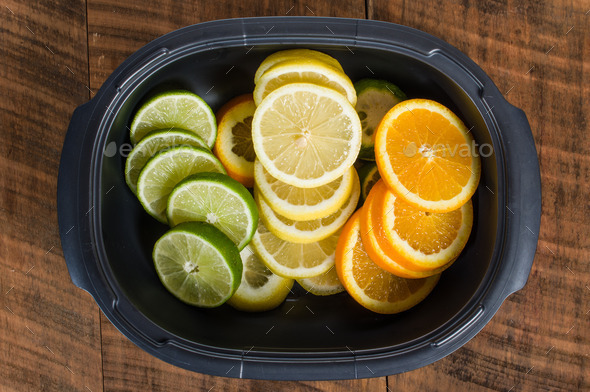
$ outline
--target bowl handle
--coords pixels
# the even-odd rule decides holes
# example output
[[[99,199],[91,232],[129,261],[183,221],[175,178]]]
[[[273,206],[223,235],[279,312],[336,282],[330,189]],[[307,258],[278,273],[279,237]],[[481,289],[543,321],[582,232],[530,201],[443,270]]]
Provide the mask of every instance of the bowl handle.
[[[58,179],[57,197],[59,226],[61,242],[65,260],[72,282],[78,287],[92,294],[92,287],[84,261],[84,253],[82,247],[84,243],[82,239],[83,229],[80,224],[79,216],[85,212],[80,212],[82,208],[78,196],[81,162],[84,158],[81,153],[89,119],[95,107],[94,103],[91,101],[76,108],[72,116],[65,139],[62,150]]]
[[[505,290],[505,297],[523,288],[527,281],[531,270],[536,250],[539,235],[541,212],[541,184],[539,163],[534,140],[528,120],[524,111],[506,102],[496,102],[498,108],[503,108],[494,115],[502,132],[501,134],[504,156],[506,163],[506,189],[508,189],[505,207],[501,206],[504,210],[506,221],[506,238],[510,238],[504,250],[504,259],[513,267],[508,269],[509,273]],[[494,102],[486,95],[486,100],[492,109]]]

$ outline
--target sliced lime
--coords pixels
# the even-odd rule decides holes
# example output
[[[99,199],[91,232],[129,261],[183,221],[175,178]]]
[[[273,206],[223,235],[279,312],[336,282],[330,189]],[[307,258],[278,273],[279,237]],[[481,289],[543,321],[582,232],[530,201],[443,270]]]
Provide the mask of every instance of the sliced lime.
[[[207,148],[206,143],[198,136],[191,132],[180,129],[173,129],[169,130],[159,130],[151,132],[144,137],[133,149],[126,160],[125,173],[126,181],[131,190],[135,193],[137,192],[137,182],[140,172],[151,157],[162,150],[175,146],[184,145]]]
[[[363,132],[361,150],[359,154],[359,158],[370,160],[374,160],[374,134],[381,120],[388,111],[398,103],[406,99],[406,95],[395,85],[385,80],[369,79],[363,79],[353,84],[357,93],[357,102],[355,108],[360,118]]]
[[[252,312],[257,312],[270,310],[275,308],[282,303],[290,291],[294,283],[294,280],[281,277],[272,273],[256,255],[249,244],[240,252],[243,268],[242,277],[240,286],[233,296],[226,302],[237,310]]]
[[[360,204],[364,203],[370,191],[375,184],[381,177],[379,173],[377,165],[373,162],[368,162],[358,171],[361,187],[361,191]]]
[[[156,242],[153,252],[153,259],[158,276],[166,289],[183,302],[200,307],[214,307],[219,306],[229,299],[235,292],[239,286],[242,273],[242,264],[238,250],[231,240],[216,228],[206,223],[198,222],[187,222],[170,230]]]
[[[182,90],[176,90],[160,94],[152,98],[137,111],[130,128],[130,137],[131,141],[134,145],[140,141],[147,133],[153,130],[179,128],[195,133],[203,139],[209,148],[213,148],[217,132],[215,117],[211,109],[204,100],[197,95],[191,92]]]
[[[162,223],[167,223],[165,211],[169,194],[177,184],[190,175],[202,172],[216,172],[225,174],[225,170],[222,165],[212,153],[204,148],[187,146],[178,146],[159,152],[146,163],[139,176],[137,186],[137,197],[147,212]]]
[[[237,181],[226,175],[217,173],[200,173],[187,178],[176,186],[168,198],[167,211],[168,222],[173,226],[186,221],[201,221],[210,223],[226,234],[237,246],[241,251],[250,240],[256,229],[258,222],[258,212],[253,197],[245,187]]]

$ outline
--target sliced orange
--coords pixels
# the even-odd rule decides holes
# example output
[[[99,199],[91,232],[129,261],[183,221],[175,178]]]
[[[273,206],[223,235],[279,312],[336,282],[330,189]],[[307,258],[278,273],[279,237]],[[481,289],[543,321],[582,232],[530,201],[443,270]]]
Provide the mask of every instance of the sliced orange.
[[[351,218],[344,227],[338,242],[335,259],[336,270],[339,278],[348,293],[362,306],[377,313],[388,314],[398,313],[413,307],[424,299],[432,290],[441,276],[437,275],[422,279],[405,279],[394,275],[380,268],[371,260],[365,250],[361,239],[360,228],[360,211],[357,211]]]
[[[439,274],[454,263],[454,259],[442,267],[428,270],[418,269],[411,263],[403,258],[393,247],[388,241],[382,224],[383,219],[374,219],[376,204],[380,210],[380,200],[385,194],[389,192],[387,187],[381,179],[374,186],[371,190],[366,201],[361,210],[361,236],[366,251],[372,260],[381,268],[397,276],[409,279],[417,279]]]
[[[226,170],[228,175],[241,183],[247,187],[252,187],[254,183],[254,163],[255,155],[252,140],[251,126],[254,113],[256,108],[251,94],[244,94],[233,99],[226,103],[217,113],[218,133],[213,150],[214,153],[221,162]]]
[[[377,129],[375,137],[375,155],[380,174],[389,188],[408,203],[422,210],[433,212],[445,212],[457,209],[468,201],[476,190],[480,176],[480,160],[472,135],[460,119],[446,107],[434,101],[422,99],[412,99],[397,104],[385,115]]]
[[[459,209],[444,213],[432,213],[419,210],[410,205],[390,191],[384,191],[374,203],[372,220],[373,224],[380,222],[382,226],[385,240],[406,265],[411,265],[414,270],[425,271],[432,270],[446,265],[458,257],[465,246],[470,235],[473,223],[473,209],[471,199]]]

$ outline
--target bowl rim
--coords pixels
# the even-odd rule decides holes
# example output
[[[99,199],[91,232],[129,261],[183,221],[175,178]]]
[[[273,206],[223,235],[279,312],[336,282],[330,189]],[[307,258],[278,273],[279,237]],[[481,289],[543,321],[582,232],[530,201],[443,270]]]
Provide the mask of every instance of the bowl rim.
[[[68,269],[74,283],[91,294],[109,320],[128,338],[142,349],[170,363],[191,370],[214,375],[244,378],[315,380],[375,377],[398,373],[424,366],[446,356],[466,343],[487,324],[507,296],[523,287],[531,269],[539,232],[541,199],[539,166],[531,131],[524,113],[507,102],[485,72],[464,54],[449,44],[424,32],[394,23],[356,19],[313,17],[258,17],[221,20],[201,23],[171,32],[147,44],[124,61],[110,76],[93,99],[74,111],[63,148],[58,180],[58,214],[61,240]],[[481,287],[457,316],[427,335],[398,347],[344,352],[291,352],[223,349],[189,341],[164,330],[142,314],[126,299],[109,269],[102,239],[100,217],[100,171],[106,139],[115,114],[111,108],[118,108],[143,79],[168,63],[201,51],[231,47],[249,48],[257,45],[288,45],[292,46],[319,45],[337,47],[377,49],[405,54],[434,66],[441,72],[461,72],[465,78],[456,83],[465,91],[482,115],[494,143],[499,184],[498,203],[508,208],[498,208],[498,223],[493,258],[503,260],[487,271]],[[506,171],[508,165],[519,165],[523,172]],[[524,198],[520,189],[527,189],[528,197]],[[166,339],[153,339],[164,335]],[[480,98],[476,103],[473,96]]]

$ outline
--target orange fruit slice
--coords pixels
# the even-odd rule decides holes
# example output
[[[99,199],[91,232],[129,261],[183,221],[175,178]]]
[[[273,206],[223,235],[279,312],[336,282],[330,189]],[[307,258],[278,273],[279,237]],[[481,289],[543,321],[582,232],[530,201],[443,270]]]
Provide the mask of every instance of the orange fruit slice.
[[[480,161],[473,138],[461,120],[445,106],[433,101],[422,99],[412,99],[397,104],[385,115],[377,129],[375,137],[375,155],[380,174],[390,189],[412,206],[429,212],[445,212],[457,209],[468,201],[476,190],[480,176]]]
[[[351,218],[344,227],[337,245],[335,259],[336,270],[339,278],[348,293],[362,306],[377,313],[388,314],[398,313],[413,307],[424,299],[432,290],[441,276],[437,275],[422,279],[405,279],[394,275],[382,269],[373,262],[366,252],[361,239],[360,228],[360,211],[357,211]]]
[[[252,137],[251,126],[254,113],[256,108],[251,94],[244,94],[233,99],[226,103],[217,113],[218,133],[213,150],[214,153],[221,162],[226,170],[228,175],[241,183],[247,187],[252,187],[254,183],[254,166],[255,154],[252,142]]]
[[[397,276],[409,279],[417,279],[439,274],[451,265],[455,259],[441,267],[429,270],[420,270],[402,257],[399,254],[387,240],[382,223],[383,219],[374,219],[375,211],[375,206],[380,206],[380,200],[385,194],[389,192],[387,187],[381,179],[374,186],[369,194],[367,199],[361,210],[361,236],[366,251],[372,260],[381,268]]]
[[[376,200],[372,211],[373,215],[372,219],[373,223],[380,221],[386,241],[406,265],[411,265],[414,270],[423,271],[429,271],[446,265],[459,256],[466,244],[470,235],[473,223],[473,208],[470,200],[458,209],[444,213],[433,213],[419,210],[410,205],[390,191],[385,191],[380,198]]]

